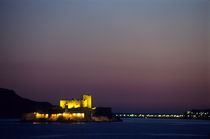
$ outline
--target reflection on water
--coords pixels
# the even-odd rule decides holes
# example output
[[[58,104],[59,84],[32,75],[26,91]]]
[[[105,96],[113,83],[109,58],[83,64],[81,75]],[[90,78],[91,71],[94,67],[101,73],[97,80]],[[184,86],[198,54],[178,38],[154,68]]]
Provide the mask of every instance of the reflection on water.
[[[48,124],[48,122],[32,122],[32,124]]]
[[[194,120],[169,119],[123,119],[123,122],[96,123],[46,123],[35,122],[31,123],[23,123],[17,120],[12,119],[8,120],[0,120],[0,135],[2,139],[28,139],[32,138],[59,139],[68,138],[75,139],[73,138],[80,139],[85,139],[83,138],[90,139],[127,139],[131,138],[154,139],[172,139],[170,138],[177,139],[209,139],[210,127],[210,121]]]
[[[68,135],[44,135],[42,136],[34,136],[30,138],[62,138]]]
[[[32,124],[87,124],[87,122],[68,122],[70,123],[66,122],[32,122]]]

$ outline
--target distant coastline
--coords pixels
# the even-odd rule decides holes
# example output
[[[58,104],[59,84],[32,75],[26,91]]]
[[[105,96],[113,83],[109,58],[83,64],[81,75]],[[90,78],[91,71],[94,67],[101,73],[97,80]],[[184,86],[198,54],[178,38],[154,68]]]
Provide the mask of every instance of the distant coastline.
[[[120,118],[153,118],[170,119],[193,119],[206,120],[210,120],[210,109],[192,109],[187,111],[182,114],[150,114],[134,113],[115,113],[116,116]]]

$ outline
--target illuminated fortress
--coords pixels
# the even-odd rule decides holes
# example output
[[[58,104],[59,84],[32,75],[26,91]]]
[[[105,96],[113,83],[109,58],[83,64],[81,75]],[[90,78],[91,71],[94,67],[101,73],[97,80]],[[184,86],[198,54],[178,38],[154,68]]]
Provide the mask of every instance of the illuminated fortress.
[[[92,97],[89,95],[82,95],[82,96],[80,100],[75,99],[65,100],[60,100],[60,107],[64,109],[66,108],[70,109],[75,108],[92,108]]]
[[[111,111],[111,108],[101,107],[98,108],[94,107],[93,109],[92,104],[92,96],[90,95],[83,95],[82,94],[81,99],[71,99],[63,100],[65,99],[60,100],[60,103],[58,107],[57,105],[57,111],[41,112],[26,113],[23,117],[23,120],[28,121],[34,121],[43,122],[41,121],[48,122],[54,122],[52,121],[59,122],[80,122],[78,121],[87,122],[92,122],[97,121],[95,122],[108,121],[118,121],[120,120],[115,117],[114,117]]]
[[[35,112],[32,114],[25,115],[26,122],[28,118],[29,120],[27,121],[38,121],[42,120],[47,121],[92,121],[93,110],[96,108],[92,108],[92,96],[90,95],[83,95],[82,94],[81,99],[71,99],[63,100],[65,99],[60,100],[60,105],[59,105],[62,110],[60,112],[54,113],[43,113]]]

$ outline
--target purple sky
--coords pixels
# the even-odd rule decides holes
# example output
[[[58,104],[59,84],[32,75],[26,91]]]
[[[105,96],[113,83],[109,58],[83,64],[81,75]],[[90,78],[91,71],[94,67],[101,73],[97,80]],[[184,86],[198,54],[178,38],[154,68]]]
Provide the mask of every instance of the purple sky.
[[[112,106],[115,112],[123,111],[130,112],[168,112],[175,111],[179,112],[194,108],[206,108],[210,107],[210,96],[208,79],[210,79],[209,69],[208,54],[209,39],[210,9],[208,0],[98,0],[37,0],[33,1],[27,0],[0,0],[0,45],[1,49],[0,54],[0,87],[14,89],[20,95],[27,98],[39,101],[48,101],[54,104],[58,104],[60,98],[79,98],[80,95],[87,92],[93,95],[93,104],[96,106]]]

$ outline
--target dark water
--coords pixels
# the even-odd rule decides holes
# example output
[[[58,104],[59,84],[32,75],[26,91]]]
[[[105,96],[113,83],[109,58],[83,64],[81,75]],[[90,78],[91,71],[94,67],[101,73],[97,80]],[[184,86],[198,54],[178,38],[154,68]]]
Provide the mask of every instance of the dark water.
[[[95,139],[126,139],[130,138],[151,139],[210,139],[210,121],[194,120],[169,119],[168,119],[123,119],[123,122],[107,123],[84,123],[76,124],[54,123],[48,123],[43,124],[35,123],[34,124],[30,123],[22,123],[17,120],[0,120],[0,138],[3,139],[64,139],[88,139],[86,138]]]

